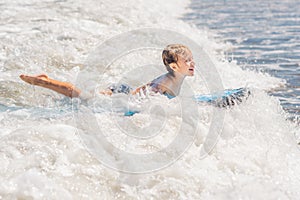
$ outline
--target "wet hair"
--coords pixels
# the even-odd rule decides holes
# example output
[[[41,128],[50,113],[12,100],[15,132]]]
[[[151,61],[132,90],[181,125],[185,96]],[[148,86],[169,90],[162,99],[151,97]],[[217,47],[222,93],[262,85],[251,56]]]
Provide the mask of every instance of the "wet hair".
[[[190,51],[188,47],[184,45],[180,44],[171,44],[167,46],[166,46],[162,53],[162,56],[163,62],[169,72],[173,73],[173,69],[169,66],[169,64],[174,63],[176,63],[178,60],[178,56],[181,55],[185,55],[186,53],[186,52]]]

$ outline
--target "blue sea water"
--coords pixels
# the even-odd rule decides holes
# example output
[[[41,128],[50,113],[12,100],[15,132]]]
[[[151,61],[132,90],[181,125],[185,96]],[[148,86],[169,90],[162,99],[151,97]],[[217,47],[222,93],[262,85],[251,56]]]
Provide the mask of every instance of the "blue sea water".
[[[282,83],[278,79],[253,72],[243,71],[234,63],[218,62],[219,56],[214,55],[216,41],[206,36],[213,31],[202,31],[178,19],[184,13],[189,0],[143,0],[139,1],[131,0],[116,1],[106,0],[55,0],[51,1],[25,0],[1,1],[0,28],[0,173],[0,199],[199,199],[298,199],[300,195],[300,179],[295,175],[300,174],[300,153],[297,144],[300,140],[300,129],[285,118],[286,115],[281,108],[278,99],[268,96],[263,89]],[[88,91],[95,82],[98,88],[107,83],[99,80],[104,69],[96,67],[85,73],[87,58],[95,54],[102,58],[103,54],[98,54],[99,45],[112,37],[137,28],[152,27],[175,30],[193,39],[200,45],[210,45],[208,55],[226,81],[223,85],[238,88],[250,83],[252,95],[247,100],[231,109],[221,109],[206,105],[181,104],[183,97],[170,100],[161,95],[151,96],[151,101],[137,98],[129,102],[126,95],[118,94],[111,96],[97,95],[81,104],[81,100],[67,99],[61,95],[50,90],[25,83],[19,78],[20,73],[33,75],[44,73],[57,80],[78,83],[78,74],[87,76],[81,88]],[[151,79],[158,70],[149,69],[149,63],[158,63],[164,71],[161,59],[161,51],[158,55],[147,47],[145,51],[122,54],[102,75],[110,81],[122,80],[131,74],[138,79],[131,79],[137,83]],[[297,32],[293,32],[294,42],[285,43],[284,48],[292,46],[295,52],[289,54],[276,43],[274,51],[256,50],[242,43],[248,39],[257,41],[249,36],[239,37],[227,28],[213,29],[219,33],[219,39],[233,43],[235,50],[227,51],[228,59],[232,57],[239,62],[251,60],[252,52],[277,54],[290,55],[296,54]],[[229,2],[205,2],[199,0],[190,5],[195,8],[186,17],[187,22],[197,24],[202,22],[209,25],[198,25],[200,29],[223,20],[217,11],[211,15],[213,7],[229,9]],[[205,80],[200,76],[188,77],[185,82],[199,94],[207,93]],[[281,68],[278,63],[265,65],[253,64],[254,69],[260,70],[260,66],[271,74],[275,68],[279,73]],[[130,118],[116,112],[126,107],[135,108],[142,111]],[[144,170],[150,166],[156,166],[153,172],[141,173],[122,173],[123,169]],[[216,142],[215,148],[204,159],[203,154],[207,149],[205,144]],[[269,46],[281,36],[275,35],[261,43],[270,42]],[[188,144],[178,138],[186,133],[190,139]],[[173,161],[162,170],[160,163],[166,160]],[[195,71],[200,74],[205,71],[200,62]],[[166,150],[173,150],[161,157],[153,155]],[[282,98],[287,97],[287,102],[291,104],[296,98],[289,98],[284,92]],[[149,158],[139,162],[137,157],[148,154]],[[298,62],[290,58],[286,58],[288,66]],[[217,141],[210,139],[214,132],[219,134]],[[186,144],[184,153],[176,149]],[[236,2],[238,8],[243,8],[244,2]],[[256,48],[273,49],[267,46],[257,45]],[[229,10],[222,15],[231,16],[233,11]],[[223,111],[226,115],[223,119],[217,118]],[[240,67],[252,68],[248,62]],[[269,6],[275,9],[283,2]],[[253,22],[252,27],[258,29],[259,25]],[[232,28],[237,33],[243,31],[238,28]],[[195,58],[201,54],[193,51]],[[94,155],[91,150],[101,150]],[[190,137],[190,133],[195,133],[194,137]],[[248,27],[239,25],[240,29]],[[212,126],[214,120],[218,125]],[[155,39],[148,44],[156,43]],[[229,77],[239,77],[234,80]],[[111,112],[101,112],[105,109]],[[130,155],[137,155],[136,159]],[[223,127],[220,132],[219,125]]]
[[[233,48],[224,53],[229,61],[235,60],[243,69],[265,72],[273,76],[286,80],[286,86],[267,92],[271,95],[278,97],[284,109],[289,113],[290,119],[299,121],[300,111],[300,29],[300,1],[296,0],[287,0],[283,1],[275,0],[217,0],[213,1],[207,0],[193,0],[190,6],[190,12],[185,15],[184,20],[196,25],[199,29],[209,29],[216,33],[216,39],[226,43],[230,43]]]

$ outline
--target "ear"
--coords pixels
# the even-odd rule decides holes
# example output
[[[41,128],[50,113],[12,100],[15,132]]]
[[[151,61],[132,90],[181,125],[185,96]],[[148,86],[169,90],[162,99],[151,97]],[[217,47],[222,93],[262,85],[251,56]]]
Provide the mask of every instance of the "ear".
[[[174,63],[170,63],[169,66],[173,71],[177,71],[179,68],[177,64],[173,62]]]

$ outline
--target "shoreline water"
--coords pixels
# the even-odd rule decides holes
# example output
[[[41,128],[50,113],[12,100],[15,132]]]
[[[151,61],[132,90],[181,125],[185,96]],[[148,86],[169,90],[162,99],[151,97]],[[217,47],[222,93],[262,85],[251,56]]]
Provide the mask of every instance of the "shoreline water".
[[[0,144],[1,149],[0,156],[0,197],[4,199],[97,199],[101,198],[108,199],[234,199],[240,198],[265,199],[284,198],[294,199],[300,196],[299,188],[300,180],[294,175],[300,173],[300,158],[294,134],[300,134],[298,128],[285,119],[285,114],[277,99],[269,96],[265,92],[282,84],[281,80],[261,73],[240,70],[240,66],[222,59],[222,55],[215,53],[227,45],[213,40],[209,31],[201,31],[179,19],[184,12],[187,1],[141,1],[125,0],[122,4],[112,1],[61,1],[45,2],[30,0],[17,2],[10,2],[0,5],[4,11],[0,20],[4,25],[1,30],[1,56],[0,68],[1,92],[0,104],[7,106],[21,106],[20,110],[14,111],[0,112],[1,137]],[[84,69],[85,60],[97,45],[113,36],[130,30],[148,26],[152,27],[171,29],[192,38],[205,49],[223,80],[224,87],[233,88],[248,85],[254,93],[242,104],[227,110],[222,132],[213,151],[205,158],[200,157],[200,148],[210,128],[212,116],[211,107],[199,106],[198,130],[195,141],[177,161],[168,167],[151,173],[139,174],[127,174],[107,167],[88,151],[78,134],[83,129],[76,124],[67,104],[65,113],[60,111],[64,109],[63,97],[48,90],[27,85],[17,78],[16,74],[24,73],[29,74],[46,73],[51,77],[64,81],[77,82],[73,78]],[[171,101],[158,97],[157,102],[167,108],[171,108],[167,118],[162,112],[153,116],[146,112],[137,114],[130,118],[125,118],[113,113],[96,113],[95,117],[99,123],[99,129],[114,146],[139,154],[151,153],[168,146],[182,125],[189,127],[189,122],[182,122],[181,117],[173,111],[178,107],[175,99]],[[156,119],[166,122],[153,140],[138,141],[122,132],[121,128],[130,125],[146,125]],[[137,74],[136,65],[144,65],[148,60],[147,53],[125,57],[104,74],[110,79],[121,80],[124,70]],[[208,92],[204,80],[198,76],[185,80],[199,94]],[[118,161],[121,156],[112,151],[108,151],[107,159],[113,158]],[[43,108],[45,112],[36,112],[29,107]],[[200,75],[206,69],[204,65],[197,68]],[[93,75],[101,70],[96,69],[89,76],[94,82]],[[82,122],[88,124],[88,120],[82,118]],[[91,138],[95,139],[97,135],[90,134]],[[202,56],[195,52],[195,56]],[[134,165],[135,161],[128,163]]]

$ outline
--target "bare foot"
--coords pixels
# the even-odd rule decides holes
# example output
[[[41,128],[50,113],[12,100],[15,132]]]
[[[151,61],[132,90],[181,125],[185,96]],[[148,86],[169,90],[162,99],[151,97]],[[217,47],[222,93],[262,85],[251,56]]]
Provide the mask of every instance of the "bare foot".
[[[23,75],[20,75],[20,78],[24,81],[30,84],[35,85],[42,85],[47,83],[48,81],[49,83],[49,77],[47,75],[43,74],[35,76],[31,76],[25,75],[21,74]]]

